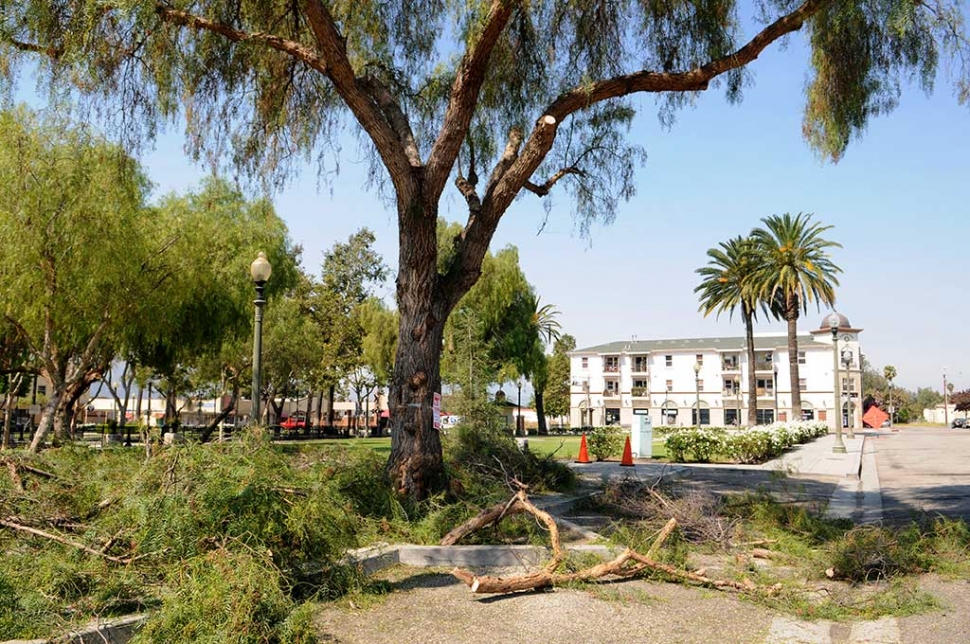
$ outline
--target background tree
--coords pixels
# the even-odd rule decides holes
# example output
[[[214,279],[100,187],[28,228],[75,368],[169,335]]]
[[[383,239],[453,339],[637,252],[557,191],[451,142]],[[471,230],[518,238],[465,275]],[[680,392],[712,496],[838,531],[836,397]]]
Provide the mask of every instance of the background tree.
[[[42,121],[25,109],[0,113],[0,247],[17,262],[7,262],[0,285],[0,304],[8,324],[12,326],[51,386],[30,450],[36,451],[57,423],[58,435],[62,435],[64,415],[110,363],[122,343],[127,325],[136,326],[155,288],[166,279],[150,270],[155,253],[150,236],[153,229],[145,208],[146,181],[136,163],[119,149],[99,139],[86,130],[61,121]]]
[[[364,366],[372,376],[379,397],[383,390],[389,386],[394,364],[397,342],[398,321],[396,311],[391,310],[378,298],[370,297],[357,308],[358,319],[364,332],[361,358]],[[379,405],[375,404],[373,410],[376,415],[380,413]],[[378,418],[378,428],[380,431],[381,424]]]
[[[576,342],[574,337],[568,334],[564,334],[554,343],[553,352],[548,361],[548,376],[546,385],[543,392],[545,409],[549,415],[560,418],[569,415],[571,403],[570,398],[570,387],[571,379],[569,358],[567,354],[576,349]]]
[[[893,393],[893,382],[897,375],[897,371],[895,367],[891,365],[884,366],[883,374],[887,381],[889,390],[888,401],[888,409],[890,413],[890,427],[894,423],[893,417],[895,414],[895,410]]]
[[[841,248],[840,244],[825,239],[821,236],[833,227],[810,221],[813,215],[801,213],[794,216],[787,212],[782,215],[773,215],[762,219],[763,227],[756,228],[751,234],[762,260],[757,274],[753,279],[760,298],[777,318],[787,321],[789,369],[793,413],[801,414],[801,394],[798,385],[799,379],[797,321],[802,312],[807,312],[810,303],[834,306],[835,288],[839,283],[836,275],[843,271],[829,259],[828,248]]]
[[[290,242],[286,226],[267,199],[249,199],[237,188],[220,178],[209,178],[197,189],[181,194],[169,194],[162,198],[153,215],[157,238],[165,249],[165,255],[154,259],[152,273],[165,276],[163,287],[156,289],[151,299],[154,309],[148,316],[150,323],[146,328],[130,327],[125,352],[140,365],[151,368],[164,385],[167,400],[166,422],[172,422],[177,391],[175,387],[187,370],[197,371],[198,363],[220,355],[225,357],[247,351],[243,340],[252,338],[254,289],[248,268],[259,251],[265,252],[273,267],[272,279],[266,284],[267,310],[271,312],[277,298],[291,290],[297,281],[300,250]],[[222,370],[209,368],[204,372],[215,377]],[[238,355],[225,364],[241,365]],[[229,343],[234,351],[223,352],[223,343]]]
[[[965,413],[965,418],[967,412],[970,412],[970,389],[966,389],[952,394],[950,398],[951,402],[955,405],[955,411],[959,412],[961,411]]]
[[[184,115],[196,155],[230,160],[243,170],[279,180],[302,155],[330,147],[344,118],[354,121],[372,154],[374,176],[393,196],[400,234],[397,293],[401,329],[390,396],[395,428],[387,470],[396,488],[418,499],[446,485],[439,438],[432,426],[431,399],[440,387],[439,361],[447,316],[478,279],[490,240],[507,209],[523,190],[543,198],[559,187],[572,194],[583,230],[594,220],[611,221],[619,201],[633,194],[634,167],[644,156],[622,133],[634,117],[631,95],[650,92],[662,97],[661,114],[669,122],[673,111],[710,87],[720,86],[736,101],[746,80],[743,69],[774,42],[805,27],[812,56],[803,131],[812,147],[836,160],[872,117],[894,108],[904,81],[916,76],[928,90],[941,55],[961,61],[970,49],[962,24],[962,6],[955,0],[868,3],[807,0],[799,4],[773,0],[752,13],[731,0],[685,3],[579,0],[574,2],[494,0],[351,3],[311,0],[302,3],[202,0],[191,4],[89,0],[52,5],[44,0],[2,0],[0,40],[5,46],[1,70],[12,78],[19,54],[45,57],[38,67],[55,94],[71,82],[101,114],[116,115],[129,139],[153,135],[162,121]],[[467,224],[449,244],[454,260],[440,273],[435,231],[441,197],[450,179],[468,207]],[[956,83],[961,101],[970,97],[970,70],[963,66]]]
[[[304,310],[315,324],[320,338],[321,355],[315,373],[316,385],[329,391],[328,425],[333,426],[333,412],[336,386],[360,365],[364,330],[357,314],[358,308],[372,295],[372,291],[386,279],[387,268],[379,254],[372,249],[376,238],[369,229],[363,228],[350,236],[346,242],[337,242],[325,253],[320,281],[303,280],[298,297],[302,298]]]
[[[922,418],[924,410],[933,408],[942,403],[944,399],[942,394],[933,387],[921,387],[917,389],[914,398],[914,407],[917,418]]]
[[[296,297],[282,296],[274,300],[271,306],[267,306],[264,327],[263,364],[265,376],[265,388],[259,395],[266,398],[267,414],[271,408],[274,417],[271,422],[279,423],[288,398],[308,396],[314,370],[318,366],[321,353],[321,336],[317,326],[310,317],[304,313],[301,302]]]
[[[757,424],[757,397],[753,324],[760,301],[757,279],[761,273],[764,256],[753,239],[739,236],[707,251],[709,265],[695,270],[702,278],[702,282],[695,289],[701,301],[700,309],[705,317],[715,311],[717,317],[726,310],[731,317],[739,309],[745,329],[745,346],[748,368],[748,410],[747,425],[752,426]]]

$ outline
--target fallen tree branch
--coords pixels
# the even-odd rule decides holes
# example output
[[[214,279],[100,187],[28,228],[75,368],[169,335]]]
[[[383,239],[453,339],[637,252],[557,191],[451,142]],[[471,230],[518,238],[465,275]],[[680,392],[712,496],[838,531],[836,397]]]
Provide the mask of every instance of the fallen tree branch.
[[[21,492],[25,492],[25,489],[22,478],[20,477],[17,465],[12,461],[6,461],[7,468],[15,488]]]
[[[646,556],[651,559],[655,557],[660,548],[672,532],[677,527],[677,522],[676,518],[671,518],[660,532],[648,551]]]
[[[549,528],[553,557],[540,571],[515,576],[499,577],[488,575],[476,575],[470,571],[456,567],[451,574],[468,585],[474,594],[498,594],[541,589],[578,581],[588,581],[605,577],[629,578],[648,570],[658,571],[676,579],[712,588],[745,592],[760,592],[770,594],[777,591],[780,586],[761,588],[749,580],[740,582],[707,578],[701,571],[691,572],[654,560],[653,557],[677,526],[677,520],[672,517],[658,534],[646,556],[628,548],[612,560],[578,571],[567,573],[555,572],[566,556],[561,544],[558,528],[554,519],[529,501],[524,491],[518,491],[508,503],[494,505],[454,529],[442,540],[441,545],[451,545],[476,530],[491,525],[512,514],[531,513]]]
[[[111,562],[126,565],[131,562],[130,560],[112,556],[91,548],[81,543],[47,532],[4,519],[0,519],[0,526],[6,527],[13,530],[25,532],[76,548],[93,555],[101,557]]]

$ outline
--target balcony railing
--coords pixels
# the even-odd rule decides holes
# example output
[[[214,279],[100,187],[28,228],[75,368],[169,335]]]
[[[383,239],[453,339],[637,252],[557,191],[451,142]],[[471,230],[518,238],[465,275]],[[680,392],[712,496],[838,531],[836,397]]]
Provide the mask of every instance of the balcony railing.
[[[767,397],[774,396],[774,390],[770,388],[764,388],[760,387],[755,390],[758,397]]]
[[[772,361],[756,360],[754,363],[756,371],[773,371],[774,365]]]
[[[620,393],[618,389],[605,389],[603,392],[603,396],[612,398],[615,397],[619,397]]]
[[[604,367],[604,372],[608,372],[613,373],[619,372],[619,365],[617,364],[606,364]]]
[[[740,368],[740,363],[736,361],[722,361],[722,371],[738,371]]]
[[[650,393],[649,387],[638,387],[634,386],[636,387],[632,387],[631,392],[632,396],[637,397],[649,397]]]

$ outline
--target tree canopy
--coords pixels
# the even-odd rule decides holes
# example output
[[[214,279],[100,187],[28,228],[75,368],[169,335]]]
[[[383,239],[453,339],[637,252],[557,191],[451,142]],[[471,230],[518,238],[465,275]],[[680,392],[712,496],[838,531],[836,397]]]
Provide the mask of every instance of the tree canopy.
[[[931,88],[940,59],[952,60],[959,100],[970,99],[970,50],[958,0],[767,0],[751,8],[731,0],[688,2],[509,0],[388,0],[384,2],[248,0],[153,1],[93,0],[0,0],[0,73],[13,80],[24,56],[30,56],[55,96],[69,86],[87,108],[116,125],[130,143],[152,138],[163,125],[183,117],[193,154],[272,181],[283,181],[295,163],[312,156],[326,161],[343,125],[352,122],[370,154],[373,177],[395,204],[400,236],[397,290],[400,329],[390,401],[395,430],[387,470],[397,489],[417,499],[444,488],[446,476],[431,411],[433,396],[440,388],[440,359],[444,325],[453,308],[479,278],[486,251],[499,222],[516,197],[527,191],[541,198],[561,189],[571,196],[582,227],[594,220],[611,221],[619,202],[634,194],[633,171],[644,152],[625,132],[634,117],[633,94],[656,94],[665,120],[697,93],[719,85],[733,102],[749,80],[743,69],[776,41],[805,27],[811,52],[803,130],[810,145],[826,158],[838,159],[872,117],[890,111],[911,76]],[[467,222],[443,249],[436,238],[439,203],[450,181],[468,209]],[[441,272],[439,254],[453,257]]]

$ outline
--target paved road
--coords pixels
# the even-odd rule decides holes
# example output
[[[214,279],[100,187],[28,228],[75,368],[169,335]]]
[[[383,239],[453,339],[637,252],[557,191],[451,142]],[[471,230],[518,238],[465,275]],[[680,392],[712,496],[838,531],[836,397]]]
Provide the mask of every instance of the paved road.
[[[899,432],[889,433],[882,432],[869,438],[874,448],[882,497],[884,519],[889,522],[906,521],[925,512],[933,514],[938,513],[970,520],[970,431],[962,429],[926,428],[905,428]]]

